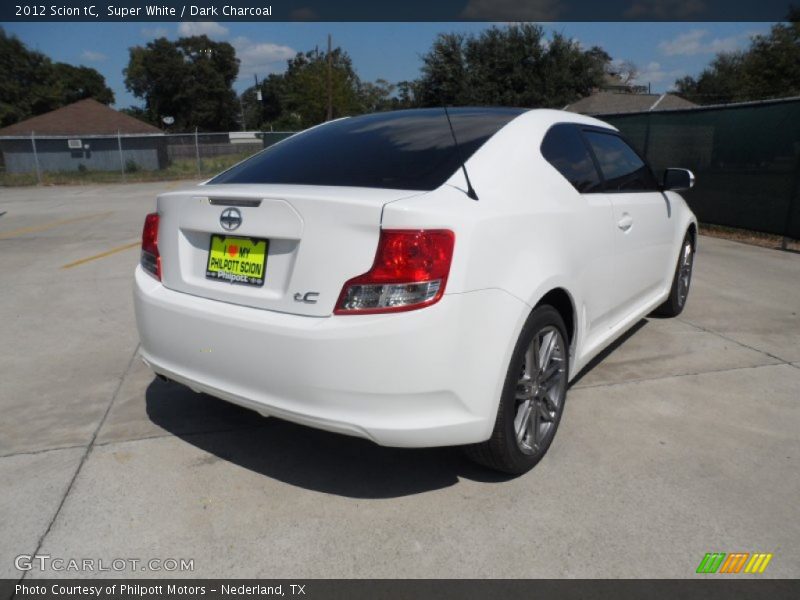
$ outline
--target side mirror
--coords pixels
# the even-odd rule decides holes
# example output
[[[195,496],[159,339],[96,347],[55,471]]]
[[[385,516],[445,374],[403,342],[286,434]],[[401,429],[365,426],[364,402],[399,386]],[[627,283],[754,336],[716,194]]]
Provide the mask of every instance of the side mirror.
[[[667,168],[664,173],[662,187],[666,191],[685,191],[691,189],[695,183],[695,177],[691,170],[679,168]]]

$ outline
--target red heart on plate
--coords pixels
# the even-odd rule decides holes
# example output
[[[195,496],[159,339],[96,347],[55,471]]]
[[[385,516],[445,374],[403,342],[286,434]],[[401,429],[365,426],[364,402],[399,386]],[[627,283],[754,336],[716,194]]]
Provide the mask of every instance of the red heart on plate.
[[[228,247],[228,253],[231,257],[235,257],[238,253],[239,249],[237,245],[232,245]]]

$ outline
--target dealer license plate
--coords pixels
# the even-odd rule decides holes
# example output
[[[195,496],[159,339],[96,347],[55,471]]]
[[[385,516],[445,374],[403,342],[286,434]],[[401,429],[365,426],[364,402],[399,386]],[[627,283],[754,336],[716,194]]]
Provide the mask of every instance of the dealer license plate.
[[[268,246],[268,240],[226,236],[211,234],[206,273],[206,278],[232,283],[255,286],[263,286],[265,279],[265,271]]]

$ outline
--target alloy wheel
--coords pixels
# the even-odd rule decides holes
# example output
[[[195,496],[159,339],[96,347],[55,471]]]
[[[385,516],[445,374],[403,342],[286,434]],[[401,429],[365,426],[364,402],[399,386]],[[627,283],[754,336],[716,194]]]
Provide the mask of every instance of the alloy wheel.
[[[516,396],[517,405],[514,426],[516,441],[519,448],[525,455],[534,455],[541,452],[554,432],[558,417],[562,409],[567,383],[565,354],[567,350],[562,333],[555,326],[548,326],[536,333],[525,354],[520,377],[517,383]]]
[[[691,242],[687,240],[684,245],[681,255],[678,277],[678,281],[677,298],[679,306],[683,306],[687,298],[689,290],[692,272],[693,260],[693,250]]]

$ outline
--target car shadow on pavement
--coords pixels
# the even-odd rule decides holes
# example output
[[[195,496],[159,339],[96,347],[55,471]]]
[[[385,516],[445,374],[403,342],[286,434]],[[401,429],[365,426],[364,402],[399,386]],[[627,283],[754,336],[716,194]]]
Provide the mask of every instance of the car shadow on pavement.
[[[154,379],[146,390],[146,410],[151,421],[184,441],[217,458],[277,480],[303,488],[353,498],[394,498],[445,488],[456,484],[461,478],[484,482],[504,482],[512,478],[472,464],[458,448],[406,449],[382,447],[366,440],[305,427],[275,418],[265,418],[254,412],[204,394],[197,394],[181,384]]]
[[[633,336],[649,323],[648,317],[640,320],[591,360],[573,379],[568,386],[573,387],[584,377]]]
[[[366,440],[305,427],[275,418],[265,418],[255,412],[203,394],[199,394],[180,384],[154,378],[146,390],[146,411],[152,422],[186,442],[219,459],[286,483],[307,489],[354,498],[388,498],[405,496],[452,486],[462,479],[492,483],[508,481],[511,477],[481,467],[468,460],[458,448],[407,449],[382,447]],[[575,384],[647,324],[647,319],[642,319],[589,363],[570,384]]]

